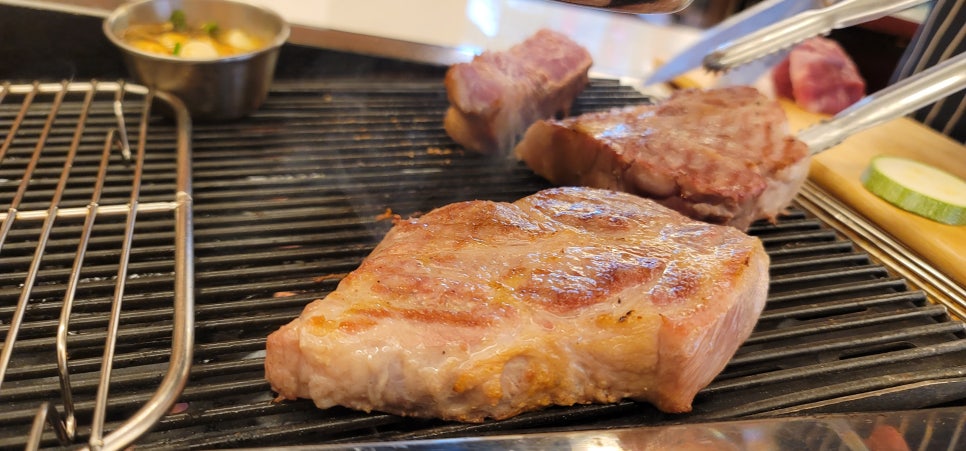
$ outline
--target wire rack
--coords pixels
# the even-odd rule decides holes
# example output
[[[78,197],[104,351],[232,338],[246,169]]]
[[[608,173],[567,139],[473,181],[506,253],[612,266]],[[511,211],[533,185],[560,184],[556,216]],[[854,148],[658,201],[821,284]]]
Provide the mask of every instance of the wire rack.
[[[0,147],[0,204],[7,207],[0,217],[0,333],[3,337],[0,364],[0,426],[26,429],[27,448],[37,448],[45,431],[54,430],[61,445],[78,444],[85,438],[90,449],[119,449],[129,444],[167,413],[185,385],[190,366],[193,341],[193,279],[190,153],[190,120],[180,100],[125,82],[65,82],[0,85],[0,128],[5,136]],[[131,366],[156,365],[155,377],[137,383],[124,376]],[[109,396],[113,384],[145,387],[119,401]],[[31,424],[20,424],[26,410],[35,411]],[[162,293],[156,300],[145,301],[145,293]],[[144,334],[152,325],[157,326],[154,334]],[[139,124],[130,131],[126,124]],[[165,118],[154,113],[163,109]]]

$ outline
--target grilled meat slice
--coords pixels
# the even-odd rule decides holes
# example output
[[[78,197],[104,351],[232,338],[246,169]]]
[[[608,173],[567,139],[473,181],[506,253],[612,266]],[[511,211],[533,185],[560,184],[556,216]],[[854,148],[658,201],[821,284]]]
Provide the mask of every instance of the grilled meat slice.
[[[652,198],[695,219],[746,229],[755,219],[773,219],[790,203],[807,174],[810,159],[805,145],[788,134],[787,117],[780,106],[751,87],[730,87],[720,89],[679,91],[661,104],[630,107],[559,120],[540,121],[531,126],[514,153],[536,173],[558,185],[579,185],[617,190]]]
[[[776,95],[792,99],[805,110],[817,113],[835,114],[845,109],[864,97],[866,85],[855,63],[842,47],[834,40],[819,36],[807,40],[792,49],[788,56],[773,69],[772,78]]]
[[[696,392],[710,383],[750,333],[764,305],[768,283],[768,257],[759,241],[733,228],[693,221],[648,199],[624,193],[588,188],[551,188],[511,203],[472,201],[450,204],[413,219],[399,220],[372,253],[325,298],[310,303],[299,317],[267,337],[266,377],[282,399],[310,398],[321,408],[339,405],[361,410],[471,422],[505,418],[544,406],[614,402],[626,398],[647,401],[668,412],[688,412]]]
[[[489,51],[475,57],[472,62],[452,65],[447,72],[445,82],[450,106],[444,120],[445,131],[458,143],[468,149],[485,154],[498,155],[508,154],[522,133],[536,120],[550,118],[559,113],[567,114],[575,98],[589,82],[588,71],[593,61],[588,51],[559,32],[544,29],[506,51]]]

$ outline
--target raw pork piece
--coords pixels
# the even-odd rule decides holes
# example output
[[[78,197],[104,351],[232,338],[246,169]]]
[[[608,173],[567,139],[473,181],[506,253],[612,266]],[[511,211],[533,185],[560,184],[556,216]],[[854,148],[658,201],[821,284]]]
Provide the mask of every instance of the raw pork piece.
[[[720,89],[678,91],[661,104],[630,107],[565,119],[540,121],[531,126],[515,150],[516,155],[539,175],[558,185],[581,185],[627,192],[651,198],[693,218],[719,224],[726,224],[745,230],[755,219],[773,219],[788,206],[807,174],[810,160],[806,146],[788,134],[787,117],[780,106],[751,87],[729,87]]]
[[[794,48],[785,59],[773,69],[772,74],[776,95],[792,99],[805,110],[817,113],[835,114],[853,104],[865,95],[865,82],[851,58],[836,41],[822,37],[816,37],[805,41]]]
[[[593,61],[587,50],[560,33],[544,29],[506,51],[501,52],[489,51],[475,57],[472,62],[453,65],[447,72],[445,82],[450,106],[443,122],[448,135],[464,147],[484,154],[507,155],[526,128],[536,120],[554,117],[558,113],[567,114],[575,98],[589,82],[588,71]]]
[[[308,305],[299,317],[267,337],[266,378],[283,399],[311,398],[320,409],[339,405],[361,410],[471,422],[505,418],[544,406],[615,402],[625,398],[650,402],[666,412],[688,412],[695,394],[713,380],[752,330],[764,305],[768,284],[768,258],[759,240],[732,228],[693,221],[652,201],[628,194],[588,188],[566,187],[545,190],[511,203],[472,201],[450,204],[413,219],[399,220],[372,253],[327,296]]]

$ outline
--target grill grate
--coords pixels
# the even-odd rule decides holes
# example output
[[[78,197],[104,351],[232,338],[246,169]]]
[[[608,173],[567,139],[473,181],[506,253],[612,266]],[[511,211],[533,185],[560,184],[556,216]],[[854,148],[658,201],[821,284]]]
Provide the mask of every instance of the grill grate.
[[[192,137],[195,277],[195,346],[190,378],[176,407],[136,443],[139,448],[190,449],[424,439],[762,417],[816,413],[915,409],[966,404],[966,334],[962,323],[951,320],[946,311],[803,209],[793,209],[776,224],[756,224],[750,232],[762,239],[772,260],[772,282],[768,305],[755,332],[720,376],[698,396],[690,415],[665,415],[648,405],[631,402],[546,409],[503,421],[468,425],[338,409],[317,410],[308,400],[276,403],[262,375],[265,336],[298,315],[305,304],[332,291],[344,274],[354,269],[391,226],[386,214],[415,215],[450,202],[474,199],[511,201],[550,186],[519,163],[463,153],[442,131],[441,120],[448,102],[440,82],[328,81],[307,83],[276,83],[266,104],[250,118],[234,123],[195,124]],[[137,295],[145,307],[137,311],[138,360],[157,366],[166,359],[164,348],[153,346],[166,333],[164,325],[147,326],[171,311],[156,304],[170,297],[170,289],[147,289]],[[577,113],[648,101],[632,89],[596,79],[574,106]],[[4,419],[0,447],[20,443],[33,413]],[[126,406],[138,400],[137,390],[116,389],[111,406]],[[132,386],[159,377],[151,371],[126,374]],[[73,365],[94,365],[82,356],[72,356]],[[50,375],[24,369],[23,379]],[[53,432],[46,432],[44,445],[57,444]],[[171,232],[158,229],[153,232],[161,239]],[[103,321],[93,312],[87,321]]]

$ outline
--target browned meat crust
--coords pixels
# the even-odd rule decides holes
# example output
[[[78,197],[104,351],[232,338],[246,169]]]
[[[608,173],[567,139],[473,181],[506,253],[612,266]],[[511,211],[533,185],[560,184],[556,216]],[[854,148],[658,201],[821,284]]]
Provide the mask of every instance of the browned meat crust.
[[[788,134],[787,120],[781,106],[750,87],[731,87],[722,89],[680,91],[661,104],[631,107],[560,120],[543,120],[531,126],[514,153],[538,174],[559,185],[580,185],[624,191],[654,199],[695,219],[746,229],[755,219],[774,219],[791,201],[807,174],[809,160],[807,146]]]
[[[267,338],[266,377],[282,399],[311,398],[321,408],[340,405],[362,410],[475,422],[490,418],[500,419],[551,405],[617,401],[626,398],[647,401],[668,412],[689,412],[694,395],[717,375],[751,331],[763,307],[768,283],[768,257],[759,241],[733,228],[693,221],[650,200],[628,194],[587,188],[557,188],[540,192],[511,204],[482,201],[454,203],[413,219],[399,221],[356,271],[350,273],[330,295],[307,306],[300,316]]]
[[[540,30],[535,35],[503,52],[485,52],[468,63],[455,64],[446,72],[445,85],[451,106],[444,119],[445,130],[458,143],[468,149],[482,153],[502,155],[508,153],[526,128],[536,120],[550,118],[559,113],[568,113],[574,99],[588,84],[588,71],[593,59],[585,49],[562,34],[549,30]]]

